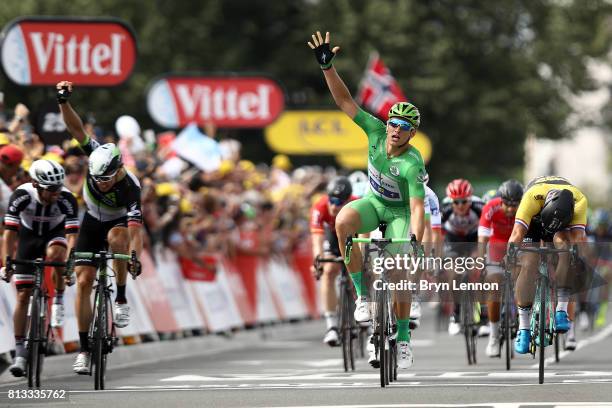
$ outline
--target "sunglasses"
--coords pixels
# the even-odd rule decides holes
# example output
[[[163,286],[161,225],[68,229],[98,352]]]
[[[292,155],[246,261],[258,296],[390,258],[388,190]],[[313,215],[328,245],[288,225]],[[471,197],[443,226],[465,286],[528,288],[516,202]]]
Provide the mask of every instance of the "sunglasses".
[[[53,192],[57,192],[61,190],[63,186],[61,185],[44,185],[38,184],[38,188],[39,188],[46,191]]]
[[[413,126],[409,123],[405,121],[398,119],[389,119],[387,123],[387,124],[393,128],[394,128],[400,127],[401,130],[406,131],[411,129],[412,127]]]
[[[329,197],[329,203],[336,206],[341,206],[347,201],[336,197]]]
[[[519,201],[512,201],[502,200],[502,202],[505,206],[510,207],[518,207],[520,203]]]
[[[115,176],[117,173],[117,171],[115,171],[115,172],[109,175],[93,176],[91,177],[97,182],[108,182],[112,180]]]
[[[469,201],[466,199],[455,199],[457,200],[453,200],[453,204],[458,205],[462,205],[467,203]]]

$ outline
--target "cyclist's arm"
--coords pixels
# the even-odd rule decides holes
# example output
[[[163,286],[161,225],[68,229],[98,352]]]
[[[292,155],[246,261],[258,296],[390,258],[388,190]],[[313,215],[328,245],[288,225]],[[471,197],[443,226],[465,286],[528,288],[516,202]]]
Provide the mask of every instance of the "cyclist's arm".
[[[588,206],[588,201],[586,197],[583,193],[581,197],[575,203],[574,212],[574,216],[570,224],[570,238],[572,242],[586,242],[586,223],[587,219],[586,215]]]
[[[67,129],[71,136],[77,140],[80,144],[84,144],[87,140],[87,135],[85,130],[81,119],[72,107],[69,101],[64,102],[66,103],[59,104],[60,110]]]
[[[141,203],[141,189],[138,180],[131,173],[127,172],[127,176],[133,182],[129,184],[128,196],[127,217],[130,255],[135,250],[139,259],[143,248],[143,232],[142,227],[143,221]]]
[[[4,265],[7,255],[14,259],[15,255],[16,248],[16,244],[18,239],[18,231],[11,229],[5,229],[3,236],[1,251],[1,259],[0,264]]]
[[[528,229],[523,224],[516,222],[515,222],[511,235],[508,242],[509,243],[519,244],[522,243],[523,239],[527,233]]]
[[[410,197],[411,225],[411,230],[415,235],[418,242],[422,242],[423,238],[425,226],[424,203],[422,198],[414,197]]]
[[[492,233],[492,228],[493,206],[488,202],[483,209],[481,213],[480,218],[478,229],[478,257],[484,257],[486,251],[486,247],[489,241],[490,237]]]
[[[334,100],[337,106],[352,119],[357,115],[359,108],[357,104],[352,97],[348,89],[337,72],[334,66],[323,71],[326,82]]]
[[[478,256],[480,257],[484,257],[486,252],[486,248],[489,241],[489,236],[480,235],[480,233],[479,232],[478,239]]]
[[[323,250],[324,234],[321,232],[312,232],[311,234],[312,248],[313,259],[322,254]]]
[[[135,251],[138,258],[140,259],[140,255],[142,251],[143,247],[143,240],[142,236],[143,230],[142,232],[141,224],[133,224],[128,226],[128,234],[130,242],[129,243],[129,253]]]

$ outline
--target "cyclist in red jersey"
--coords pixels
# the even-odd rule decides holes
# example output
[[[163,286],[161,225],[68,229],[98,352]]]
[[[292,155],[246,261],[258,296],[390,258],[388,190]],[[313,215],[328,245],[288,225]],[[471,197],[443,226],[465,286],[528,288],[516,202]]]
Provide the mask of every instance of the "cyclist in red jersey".
[[[506,252],[506,247],[514,225],[516,212],[523,194],[523,187],[521,183],[515,180],[506,180],[499,188],[499,196],[490,200],[482,210],[478,231],[479,255],[483,257],[488,243],[488,263],[499,263],[503,258]],[[489,321],[489,339],[486,350],[486,355],[490,357],[499,357],[501,352],[500,345],[500,314],[501,290],[499,291],[490,291],[487,295],[487,305]],[[503,281],[502,268],[498,265],[488,265],[486,281],[492,283],[496,283],[501,287]]]
[[[310,219],[310,229],[312,237],[312,250],[314,258],[322,255],[336,257],[340,256],[338,241],[335,230],[335,220],[342,207],[347,203],[356,199],[352,194],[352,187],[347,177],[337,177],[329,183],[326,195],[322,196],[311,208]],[[341,265],[334,263],[324,263],[320,289],[327,329],[323,342],[333,347],[339,345],[338,322],[336,310],[338,301],[335,286],[335,281],[341,269]],[[313,264],[312,273],[317,273]]]

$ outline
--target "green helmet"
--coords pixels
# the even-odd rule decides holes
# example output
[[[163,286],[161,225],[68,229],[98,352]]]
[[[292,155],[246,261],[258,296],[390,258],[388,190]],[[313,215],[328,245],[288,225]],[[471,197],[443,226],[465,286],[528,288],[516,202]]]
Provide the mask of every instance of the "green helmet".
[[[408,102],[398,102],[393,105],[389,111],[388,118],[397,117],[404,119],[408,121],[416,128],[418,128],[420,123],[420,114],[417,108],[412,104]]]

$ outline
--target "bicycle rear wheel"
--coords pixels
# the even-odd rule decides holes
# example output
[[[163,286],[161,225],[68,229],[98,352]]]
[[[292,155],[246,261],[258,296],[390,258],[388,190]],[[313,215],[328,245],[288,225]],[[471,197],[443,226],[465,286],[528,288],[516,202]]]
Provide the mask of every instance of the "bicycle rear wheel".
[[[30,313],[28,317],[29,325],[27,344],[27,369],[26,367],[29,388],[33,388],[36,383],[36,376],[38,363],[39,345],[39,335],[40,315],[38,298],[40,289],[38,288],[34,288],[30,301],[31,302],[30,309]]]
[[[350,353],[350,349],[351,335],[350,330],[349,319],[350,307],[345,288],[345,284],[343,281],[340,291],[341,300],[340,305],[341,305],[340,314],[340,339],[342,347],[343,363],[344,370],[345,372],[349,371],[351,358]]]
[[[42,296],[39,299],[39,306],[38,329],[38,348],[36,368],[36,377],[35,382],[37,388],[40,388],[41,380],[42,369],[44,364],[44,359],[46,352],[47,342],[49,330],[48,327],[46,330],[42,329],[49,326],[46,320],[47,313],[46,312],[48,306],[46,297]],[[47,326],[44,325],[47,323]]]
[[[473,305],[467,293],[463,292],[461,296],[461,309],[460,313],[461,319],[461,324],[463,328],[465,344],[466,344],[466,352],[469,366],[476,363],[474,356],[473,350],[475,346],[473,330]]]
[[[505,283],[506,287],[504,291],[504,301],[503,305],[504,309],[504,313],[502,335],[502,341],[504,341],[505,357],[506,369],[510,371],[511,365],[511,361],[512,353],[511,346],[512,340],[511,326],[510,326],[512,310],[512,290],[510,286],[510,279],[507,279]]]

